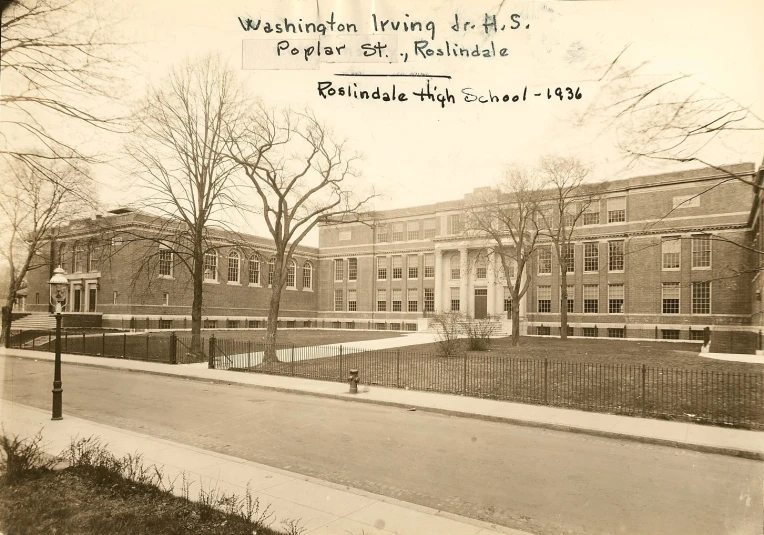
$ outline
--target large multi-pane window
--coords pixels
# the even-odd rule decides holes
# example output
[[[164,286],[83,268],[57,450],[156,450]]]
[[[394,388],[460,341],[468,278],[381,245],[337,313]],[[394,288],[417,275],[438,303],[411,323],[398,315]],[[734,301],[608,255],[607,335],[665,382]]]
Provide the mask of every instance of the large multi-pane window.
[[[392,280],[398,280],[402,279],[402,256],[392,256]]]
[[[624,297],[624,284],[610,284],[608,287],[608,312],[611,314],[619,314],[623,313]]]
[[[296,262],[293,260],[291,260],[288,265],[287,270],[287,282],[286,284],[288,288],[296,288]]]
[[[599,285],[584,285],[583,290],[583,313],[599,313]]]
[[[599,224],[600,212],[600,207],[598,202],[592,202],[585,210],[582,216],[582,225],[590,225]]]
[[[379,243],[383,243],[388,242],[388,226],[384,224],[379,224],[376,229],[376,241]]]
[[[547,313],[551,312],[551,286],[546,285],[544,286],[537,286],[537,295],[538,313]]]
[[[626,197],[616,197],[607,199],[607,207],[608,223],[624,222],[626,219],[625,215],[626,209]]]
[[[551,274],[552,270],[552,257],[551,246],[541,246],[538,251],[538,274]]]
[[[377,257],[377,280],[387,280],[387,257]]]
[[[575,286],[571,285],[567,285],[567,292],[566,309],[568,313],[574,313],[575,293]]]
[[[456,254],[451,256],[450,261],[450,268],[451,280],[459,280],[461,276],[461,271],[460,266],[461,262],[460,255]]]
[[[450,309],[452,312],[456,312],[460,311],[460,289],[456,287],[452,287],[450,290]]]
[[[418,312],[418,292],[416,288],[407,288],[407,312]]]
[[[561,254],[565,263],[567,273],[573,273],[575,268],[575,244],[563,244],[561,247]]]
[[[569,206],[566,209],[563,215],[563,228],[569,229],[573,227],[576,221],[576,216],[574,208]]]
[[[424,288],[424,310],[427,312],[432,312],[435,310],[435,306],[434,289],[432,288]]]
[[[504,287],[503,312],[510,314],[512,313],[512,299],[510,291],[508,287]]]
[[[448,216],[448,233],[453,235],[454,234],[460,234],[464,229],[463,217],[462,214],[452,214]]]
[[[408,279],[417,279],[419,272],[419,262],[418,255],[408,255],[407,259]]]
[[[608,243],[608,271],[624,271],[624,241],[612,241]]]
[[[204,280],[215,281],[217,280],[217,252],[215,251],[205,253],[204,258]]]
[[[80,242],[75,244],[74,248],[73,265],[73,272],[82,272],[85,264],[86,260],[87,249],[85,243]]]
[[[487,257],[483,254],[479,254],[476,260],[476,278],[481,280],[487,278]]]
[[[397,222],[392,224],[392,237],[391,241],[395,242],[398,241],[403,241],[404,237],[404,222]]]
[[[584,244],[584,272],[597,272],[599,269],[599,246],[598,242],[588,242]]]
[[[692,268],[706,268],[711,267],[711,239],[709,235],[696,235],[692,237]]]
[[[334,280],[339,282],[344,280],[344,259],[334,259]]]
[[[409,221],[407,224],[407,240],[419,240],[419,221]]]
[[[97,243],[93,242],[89,245],[88,258],[88,272],[97,272],[99,268],[99,263],[100,247]]]
[[[306,261],[303,265],[302,271],[303,273],[303,289],[312,289],[312,283],[313,267],[311,262]]]
[[[228,256],[228,282],[239,283],[240,263],[240,254],[236,251],[231,251]]]
[[[358,270],[358,262],[357,258],[348,258],[348,280],[353,281],[357,280]]]
[[[343,306],[344,302],[343,295],[343,289],[334,289],[334,311],[343,311]]]
[[[348,289],[347,296],[348,301],[347,306],[347,311],[357,311],[357,289]]]
[[[402,290],[398,288],[392,290],[392,311],[396,312],[400,312],[402,309]]]
[[[387,311],[387,304],[386,289],[377,289],[377,311]]]
[[[425,239],[434,237],[436,234],[436,220],[433,218],[424,220],[424,237]]]
[[[168,249],[161,248],[159,251],[159,275],[166,277],[172,277],[173,271],[173,262],[172,251]]]
[[[248,272],[248,278],[249,284],[258,285],[260,284],[260,264],[259,257],[255,254],[250,257],[249,261]]]
[[[662,314],[679,314],[680,310],[680,283],[673,282],[671,283],[662,283]]]
[[[272,286],[274,281],[275,265],[275,258],[272,257],[269,261],[268,266],[268,286]]]
[[[62,243],[59,248],[58,262],[61,267],[66,270],[68,266],[67,267],[68,257],[68,251],[66,243]]]
[[[662,240],[662,270],[676,270],[680,269],[681,253],[681,240],[679,236],[674,237],[667,237]]]
[[[711,314],[711,282],[694,282],[692,285],[692,314]]]
[[[424,278],[434,278],[435,274],[435,254],[424,254]]]

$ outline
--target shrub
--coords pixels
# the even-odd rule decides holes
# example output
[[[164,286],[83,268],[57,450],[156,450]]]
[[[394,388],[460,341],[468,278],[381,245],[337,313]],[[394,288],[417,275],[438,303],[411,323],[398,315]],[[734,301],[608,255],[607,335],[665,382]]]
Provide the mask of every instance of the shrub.
[[[463,324],[466,316],[459,312],[447,312],[432,316],[431,323],[435,330],[437,339],[437,351],[439,356],[446,357],[453,357],[457,355],[462,345],[460,338],[464,331]]]
[[[60,459],[49,455],[42,450],[41,446],[42,436],[39,431],[32,439],[22,439],[17,436],[6,436],[4,428],[0,434],[0,446],[2,450],[2,457],[0,457],[0,469],[4,474],[4,481],[10,485],[17,482],[30,472],[40,469],[49,469],[59,463]]]
[[[491,337],[495,333],[498,326],[497,322],[498,318],[495,316],[488,316],[485,318],[477,319],[475,318],[465,317],[463,326],[467,339],[468,350],[483,351],[487,350],[490,345]]]

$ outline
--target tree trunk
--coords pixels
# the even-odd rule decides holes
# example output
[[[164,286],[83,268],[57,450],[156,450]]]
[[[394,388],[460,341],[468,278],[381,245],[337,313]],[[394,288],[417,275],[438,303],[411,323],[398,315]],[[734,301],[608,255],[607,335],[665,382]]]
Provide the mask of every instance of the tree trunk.
[[[13,302],[10,298],[8,303],[2,307],[2,331],[0,332],[0,336],[2,336],[4,347],[9,348],[10,346],[11,320],[12,312],[12,308]]]
[[[200,358],[204,354],[204,350],[201,346],[202,311],[203,301],[203,280],[204,274],[203,267],[203,254],[194,260],[193,287],[193,297],[191,315],[191,332],[192,336],[191,345],[191,352],[194,357]]]
[[[560,340],[567,340],[568,330],[567,301],[568,298],[567,293],[567,266],[561,266],[560,275],[560,287],[561,291],[560,304]]]
[[[512,321],[512,329],[510,342],[512,347],[518,346],[519,342],[520,331],[519,318],[519,302],[513,302],[511,317]]]
[[[278,288],[280,288],[279,282],[275,281],[272,287],[272,292],[269,305],[269,309],[266,332],[265,347],[263,363],[271,364],[279,362],[276,351],[277,331],[277,326],[280,308],[280,292]]]

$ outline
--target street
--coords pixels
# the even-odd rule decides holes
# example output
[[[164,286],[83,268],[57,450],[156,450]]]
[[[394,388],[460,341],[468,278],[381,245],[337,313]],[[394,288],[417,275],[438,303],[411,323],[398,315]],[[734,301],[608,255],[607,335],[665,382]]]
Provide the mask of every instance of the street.
[[[543,534],[761,534],[764,521],[764,463],[661,446],[479,420],[232,385],[207,383],[160,376],[63,364],[63,414],[67,414],[231,455],[352,487],[510,527]],[[45,409],[50,409],[53,362],[1,357],[2,398]]]

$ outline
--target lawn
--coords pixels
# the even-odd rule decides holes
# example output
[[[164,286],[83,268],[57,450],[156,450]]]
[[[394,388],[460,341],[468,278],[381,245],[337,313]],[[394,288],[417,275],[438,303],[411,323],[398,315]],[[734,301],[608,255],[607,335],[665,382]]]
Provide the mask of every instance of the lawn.
[[[434,344],[408,347],[401,350],[371,351],[273,364],[263,364],[242,370],[345,382],[350,369],[358,369],[361,382],[365,384],[447,393],[595,411],[764,429],[764,365],[709,360],[697,356],[698,345],[661,342],[573,339],[565,341],[524,336],[519,347],[511,348],[508,340],[496,340],[488,352],[462,352],[456,357],[444,358],[437,355]]]

